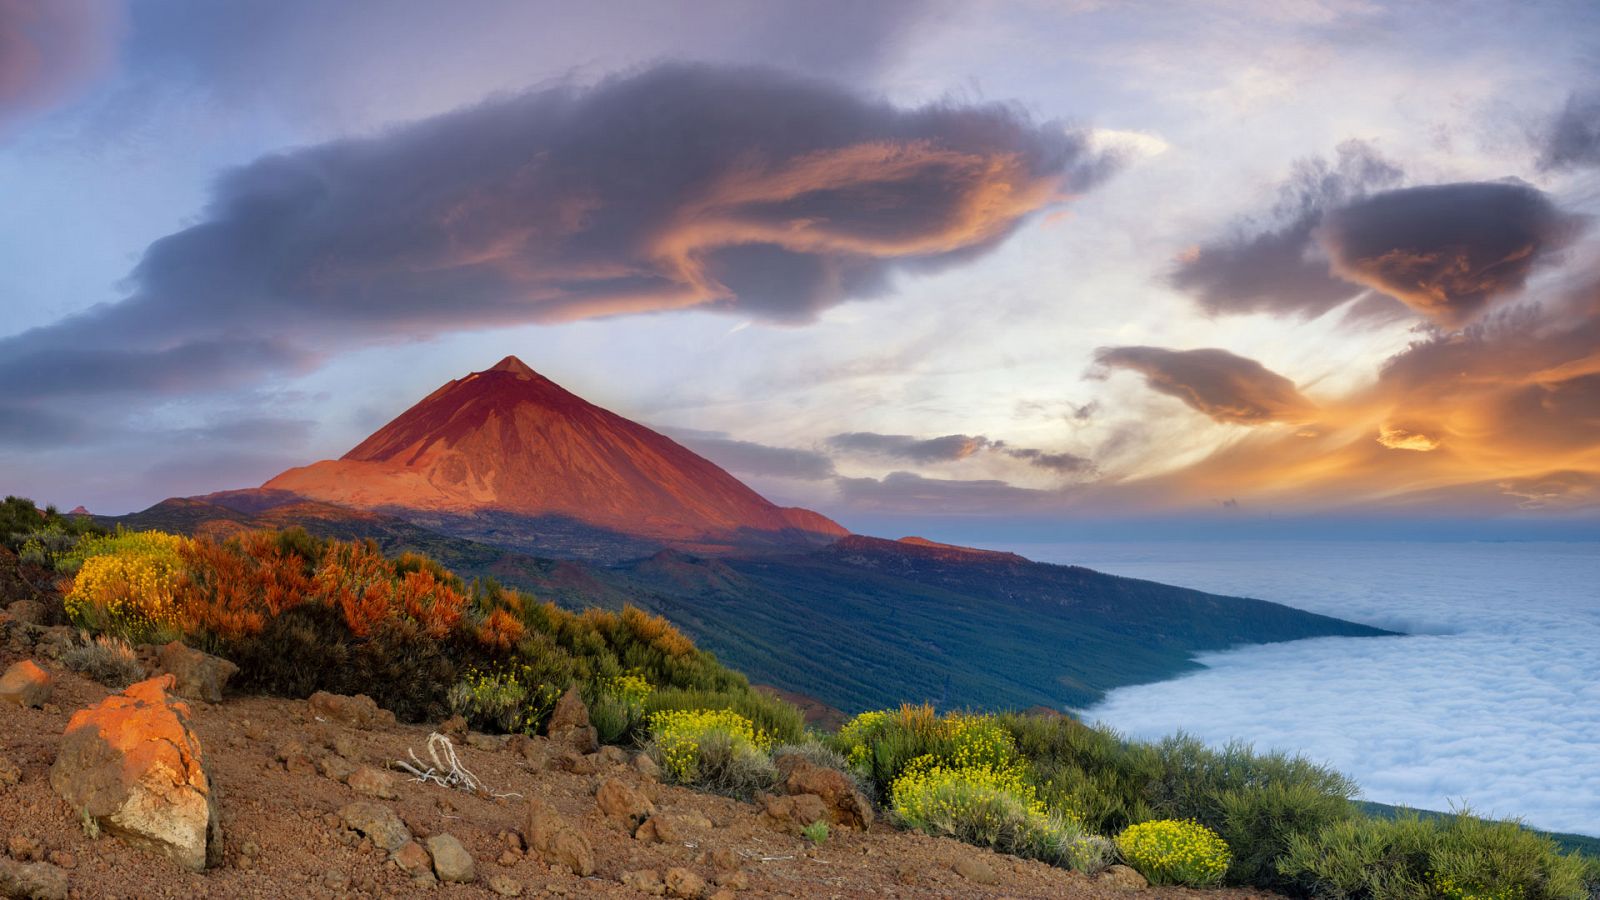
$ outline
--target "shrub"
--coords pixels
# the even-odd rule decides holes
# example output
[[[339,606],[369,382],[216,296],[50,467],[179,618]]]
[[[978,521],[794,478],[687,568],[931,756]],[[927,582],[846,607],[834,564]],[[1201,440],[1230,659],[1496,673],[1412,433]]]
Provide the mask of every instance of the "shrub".
[[[105,686],[120,690],[144,678],[144,669],[130,645],[122,639],[105,635],[91,637],[85,633],[83,643],[72,646],[62,655],[61,660],[66,667]]]
[[[803,828],[800,834],[815,845],[819,846],[828,840],[829,828],[827,821],[817,821]]]
[[[76,574],[64,599],[66,615],[73,624],[88,630],[112,634],[135,643],[151,642],[160,637],[174,637],[181,632],[182,618],[178,598],[186,577],[180,554],[188,539],[155,531],[125,532],[86,539],[73,551]]]
[[[880,798],[889,795],[891,787],[912,764],[926,758],[950,768],[988,768],[1003,770],[1013,767],[1019,759],[1014,739],[996,716],[953,713],[941,717],[929,705],[904,705],[898,710],[865,712],[853,718],[840,732],[835,741],[837,748]]]
[[[1178,734],[1156,744],[1161,774],[1149,788],[1150,806],[1166,818],[1192,819],[1221,834],[1234,855],[1229,881],[1277,887],[1276,860],[1285,853],[1292,837],[1309,835],[1354,813],[1350,800],[1358,790],[1354,782],[1346,776],[1301,757],[1276,752],[1256,753],[1246,744],[1235,742],[1218,751],[1207,747],[1195,737]]]
[[[448,701],[452,712],[463,717],[474,729],[489,732],[534,734],[548,717],[562,691],[553,684],[543,683],[535,677],[533,667],[527,664],[501,665],[491,670],[468,669],[460,680],[449,690]]]
[[[644,723],[646,701],[653,691],[651,684],[640,676],[629,674],[606,680],[599,685],[596,698],[590,706],[590,718],[598,733],[600,740],[606,743],[617,743],[633,737]]]
[[[1554,840],[1525,829],[1513,821],[1488,821],[1464,812],[1455,816],[1426,818],[1405,812],[1393,819],[1351,818],[1332,823],[1311,836],[1295,836],[1277,868],[1298,887],[1327,897],[1381,900],[1444,897],[1454,900],[1584,900],[1590,895],[1585,883],[1587,865],[1581,857],[1563,855]]]
[[[778,698],[743,689],[713,691],[660,687],[649,694],[644,701],[645,714],[653,721],[656,714],[671,711],[694,710],[728,710],[750,721],[755,729],[764,734],[773,742],[799,742],[805,738],[804,717],[798,708]]]
[[[1100,834],[1115,834],[1133,823],[1161,817],[1150,807],[1150,787],[1161,775],[1161,760],[1153,745],[1131,741],[1108,729],[1090,727],[1074,719],[1011,714],[999,717],[1012,734],[1020,754],[1033,765],[1041,797],[1052,808],[1071,809],[1087,829]]]
[[[767,752],[771,745],[771,737],[758,730],[749,719],[729,709],[703,709],[699,710],[668,710],[652,714],[649,720],[653,756],[657,759],[667,780],[737,797],[746,798],[776,782],[777,773]]]
[[[1128,863],[1153,883],[1169,885],[1206,886],[1219,883],[1228,870],[1231,859],[1228,844],[1212,830],[1192,821],[1156,820],[1130,826],[1117,836],[1116,846]]]
[[[899,823],[932,835],[953,837],[964,842],[1090,872],[1099,872],[1109,858],[1109,849],[1101,839],[1090,837],[1070,818],[1046,809],[1020,767],[997,769],[985,766],[950,767],[927,755],[909,765],[891,788],[891,808]]]

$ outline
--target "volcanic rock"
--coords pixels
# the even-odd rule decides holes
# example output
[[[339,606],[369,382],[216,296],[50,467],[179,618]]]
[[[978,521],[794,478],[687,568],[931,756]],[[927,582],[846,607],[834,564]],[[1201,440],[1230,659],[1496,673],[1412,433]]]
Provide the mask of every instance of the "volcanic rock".
[[[22,660],[10,666],[0,678],[0,700],[25,707],[42,707],[49,699],[53,690],[53,680],[50,675],[31,660]]]
[[[167,696],[174,683],[170,674],[140,682],[74,715],[68,724],[49,778],[53,787],[68,803],[102,830],[167,855],[182,866],[196,872],[221,860],[222,838],[211,781],[204,766],[200,742],[189,726],[189,706]]]

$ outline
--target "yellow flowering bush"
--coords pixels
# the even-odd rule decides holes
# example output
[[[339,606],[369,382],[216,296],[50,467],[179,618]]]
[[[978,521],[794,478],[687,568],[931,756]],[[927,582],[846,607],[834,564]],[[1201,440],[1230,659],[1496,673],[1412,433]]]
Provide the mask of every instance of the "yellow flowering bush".
[[[108,632],[138,643],[153,640],[157,635],[174,634],[181,630],[182,614],[180,595],[186,573],[180,555],[190,539],[157,531],[125,532],[84,540],[73,554],[77,573],[64,599],[65,612],[75,625],[98,632]]]
[[[1452,876],[1434,872],[1429,874],[1429,883],[1436,893],[1447,900],[1523,900],[1526,894],[1524,887],[1520,884],[1506,884],[1494,889],[1480,884],[1466,883]]]
[[[1110,862],[1111,848],[1105,839],[1088,835],[1072,817],[1047,808],[1028,779],[1024,765],[951,767],[926,756],[915,760],[892,785],[891,808],[900,823],[932,835],[949,836],[966,842],[1094,873]]]
[[[664,774],[671,781],[690,784],[699,782],[703,775],[703,757],[710,744],[726,744],[728,752],[735,756],[765,756],[772,746],[771,738],[755,728],[751,720],[731,710],[665,710],[650,716],[649,727]]]
[[[1211,829],[1192,821],[1170,820],[1145,821],[1128,827],[1114,840],[1117,848],[1130,865],[1155,884],[1205,886],[1219,883],[1231,864],[1231,854],[1227,843]]]
[[[650,682],[640,675],[631,673],[607,680],[604,686],[606,692],[628,706],[642,706],[654,689]]]
[[[849,721],[838,731],[836,742],[843,750],[847,761],[853,768],[861,768],[866,764],[872,741],[880,731],[890,720],[890,712],[881,710],[861,712]]]

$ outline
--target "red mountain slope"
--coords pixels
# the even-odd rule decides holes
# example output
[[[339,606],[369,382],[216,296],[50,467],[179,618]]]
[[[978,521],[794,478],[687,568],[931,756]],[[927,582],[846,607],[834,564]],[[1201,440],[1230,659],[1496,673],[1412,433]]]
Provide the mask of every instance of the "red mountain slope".
[[[528,516],[562,516],[622,533],[674,541],[735,540],[746,533],[785,534],[817,544],[849,533],[819,513],[774,505],[717,466],[662,435],[583,400],[534,372],[513,356],[490,369],[447,383],[338,459],[285,471],[262,487],[357,508],[408,509],[461,514],[492,510]]]

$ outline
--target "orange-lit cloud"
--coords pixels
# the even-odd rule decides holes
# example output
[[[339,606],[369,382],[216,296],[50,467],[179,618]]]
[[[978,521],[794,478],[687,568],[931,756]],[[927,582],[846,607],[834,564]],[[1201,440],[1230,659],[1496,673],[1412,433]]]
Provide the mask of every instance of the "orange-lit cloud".
[[[50,105],[62,99],[110,59],[118,8],[115,4],[84,0],[0,0],[0,124],[13,115]]]
[[[1369,510],[1375,507],[1414,509],[1548,509],[1593,507],[1600,497],[1600,369],[1593,364],[1600,353],[1600,278],[1563,295],[1556,294],[1491,316],[1462,332],[1438,331],[1388,360],[1370,387],[1322,401],[1310,426],[1293,432],[1260,429],[1222,447],[1198,463],[1161,474],[1101,487],[1094,502],[1160,508],[1199,506],[1220,495],[1279,510]]]
[[[1327,213],[1317,235],[1330,256],[1334,273],[1350,281],[1386,293],[1442,325],[1457,328],[1478,316],[1495,300],[1518,292],[1535,266],[1568,244],[1579,228],[1579,220],[1559,211],[1542,193],[1523,183],[1492,182],[1431,185],[1384,192]]]
[[[485,327],[688,309],[720,310],[767,321],[806,322],[833,305],[883,293],[897,269],[957,264],[996,247],[1026,218],[1100,182],[1118,161],[1093,149],[1087,132],[1036,121],[1010,105],[945,103],[904,109],[827,84],[764,70],[668,64],[583,88],[565,86],[498,99],[361,139],[343,140],[265,157],[222,176],[202,222],[152,243],[130,278],[132,297],[0,342],[0,378],[25,402],[32,374],[57,353],[112,354],[170,388],[181,381],[199,390],[225,379],[228,359],[207,370],[203,349],[250,336],[296,360],[329,346],[401,340]],[[90,364],[44,393],[127,391],[140,386]]]

